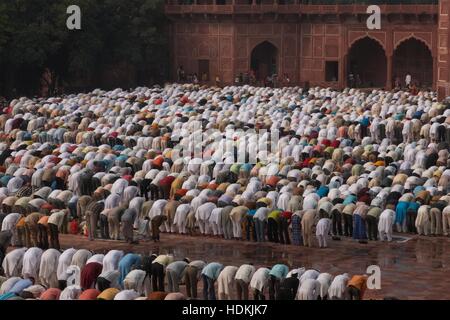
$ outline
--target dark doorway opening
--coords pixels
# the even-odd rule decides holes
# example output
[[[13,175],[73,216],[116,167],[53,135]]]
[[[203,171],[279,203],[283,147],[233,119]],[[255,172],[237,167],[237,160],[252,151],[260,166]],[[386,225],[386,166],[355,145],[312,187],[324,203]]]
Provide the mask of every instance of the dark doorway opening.
[[[254,72],[256,80],[260,81],[265,79],[277,73],[277,60],[278,50],[274,45],[269,42],[265,41],[258,45],[252,50],[251,57],[251,70]]]
[[[355,42],[350,49],[348,56],[348,66],[347,70],[348,80],[348,84],[350,87],[375,88],[385,87],[387,74],[386,72],[387,66],[387,61],[384,49],[377,41],[368,37],[365,37]]]
[[[400,82],[401,86],[405,86],[405,78],[408,73],[412,76],[412,83],[415,83],[419,87],[431,87],[433,83],[433,58],[429,49],[425,43],[414,38],[411,38],[400,43],[394,51],[393,60],[393,75],[394,79],[393,84],[396,80]]]
[[[334,82],[338,81],[338,76],[339,66],[338,61],[326,61],[325,70],[325,77],[326,81],[330,82]]]
[[[198,60],[198,75],[200,80],[204,82],[209,81],[209,73],[210,75],[209,68],[209,60]]]

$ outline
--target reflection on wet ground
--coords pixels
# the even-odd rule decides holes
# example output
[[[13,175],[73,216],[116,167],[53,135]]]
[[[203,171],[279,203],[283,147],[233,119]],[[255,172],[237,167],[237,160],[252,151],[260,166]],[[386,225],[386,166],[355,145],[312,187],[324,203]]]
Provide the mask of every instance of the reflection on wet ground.
[[[244,241],[228,241],[214,238],[196,237],[162,234],[160,243],[142,241],[137,245],[129,245],[123,242],[105,241],[98,240],[90,242],[85,237],[66,235],[61,235],[61,243],[63,247],[88,248],[99,253],[113,249],[118,249],[148,254],[149,252],[172,253],[177,258],[203,259],[209,262],[217,261],[227,265],[238,265],[251,262],[257,267],[264,266],[271,266],[276,263],[286,263],[290,268],[303,266],[307,268],[314,268],[335,275],[341,273],[359,274],[364,273],[369,265],[378,265],[381,269],[381,290],[368,290],[367,298],[380,299],[386,296],[395,297],[402,299],[450,299],[450,293],[448,289],[450,285],[450,238],[408,236],[409,240],[405,242],[395,242],[391,243],[373,242],[362,244],[346,239],[330,242],[330,248],[325,249],[300,247],[268,243],[260,244]]]

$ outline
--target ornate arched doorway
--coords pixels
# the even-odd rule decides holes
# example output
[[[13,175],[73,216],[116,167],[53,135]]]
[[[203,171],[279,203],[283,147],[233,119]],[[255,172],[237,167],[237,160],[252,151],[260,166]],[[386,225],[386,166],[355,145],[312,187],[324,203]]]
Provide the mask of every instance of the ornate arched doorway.
[[[387,61],[384,49],[377,41],[369,37],[365,37],[356,41],[351,47],[348,54],[347,74],[348,84],[349,86],[366,88],[385,87],[386,83],[387,75],[386,71],[387,67]]]
[[[278,67],[278,50],[271,42],[265,41],[258,45],[252,50],[251,55],[251,64],[250,62],[251,69],[255,74],[256,79],[260,81],[265,79],[266,77],[277,73]]]
[[[412,76],[412,82],[416,84],[419,87],[431,87],[433,83],[433,59],[432,54],[427,45],[423,42],[415,38],[410,38],[400,43],[394,51],[393,58],[393,82],[394,84],[397,77],[402,87],[405,85],[405,78],[408,73]]]

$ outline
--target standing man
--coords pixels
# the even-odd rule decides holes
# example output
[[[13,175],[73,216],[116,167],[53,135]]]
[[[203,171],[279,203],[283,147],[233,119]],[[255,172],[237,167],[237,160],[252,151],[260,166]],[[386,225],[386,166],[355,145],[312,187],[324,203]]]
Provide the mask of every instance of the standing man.
[[[59,231],[61,228],[67,214],[67,210],[60,210],[62,211],[57,211],[51,214],[48,220],[48,225],[50,236],[50,247],[58,250],[60,249],[59,238]]]
[[[408,71],[405,78],[405,84],[407,89],[409,89],[412,81],[412,77],[409,71]]]
[[[221,263],[213,262],[208,264],[204,267],[202,271],[203,285],[203,290],[204,300],[216,300],[216,297],[214,285],[220,274],[220,273],[224,267]]]

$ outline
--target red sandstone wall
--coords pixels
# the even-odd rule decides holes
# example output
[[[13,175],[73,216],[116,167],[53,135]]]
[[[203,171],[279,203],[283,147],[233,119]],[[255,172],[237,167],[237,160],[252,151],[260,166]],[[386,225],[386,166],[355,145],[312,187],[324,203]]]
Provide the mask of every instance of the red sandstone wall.
[[[342,87],[346,85],[347,75],[346,68],[348,51],[353,43],[366,36],[373,38],[381,44],[386,52],[387,62],[387,86],[391,86],[392,72],[392,58],[395,48],[403,41],[411,37],[417,38],[427,45],[433,56],[433,74],[436,81],[438,73],[437,62],[438,41],[436,25],[430,23],[418,25],[402,25],[395,22],[383,22],[382,30],[368,31],[364,22],[351,21],[344,24],[334,23],[306,23],[260,22],[256,23],[238,22],[198,22],[181,21],[174,23],[174,73],[179,65],[183,65],[186,73],[198,72],[198,59],[205,59],[210,61],[210,79],[212,83],[216,75],[220,76],[224,84],[231,84],[236,75],[249,70],[251,52],[255,46],[264,41],[269,41],[278,48],[278,74],[288,73],[293,83],[303,83],[308,80],[311,85]],[[440,30],[440,52],[439,73],[440,81],[447,81],[449,77],[449,70],[446,65],[448,32]],[[339,61],[339,79],[337,83],[325,82],[325,61]],[[440,24],[444,28],[448,28],[448,15],[443,13]],[[444,0],[441,6],[446,13],[449,0]]]
[[[442,99],[450,95],[450,87],[449,80],[450,82],[449,53],[450,41],[449,22],[450,0],[440,0],[440,10],[438,28],[438,46],[437,69],[437,85],[438,95],[440,99]]]

